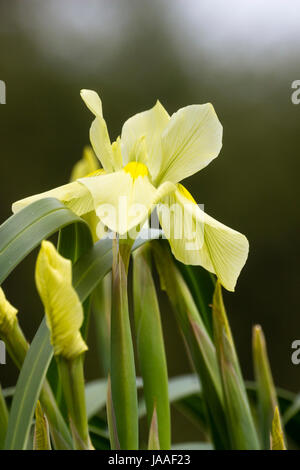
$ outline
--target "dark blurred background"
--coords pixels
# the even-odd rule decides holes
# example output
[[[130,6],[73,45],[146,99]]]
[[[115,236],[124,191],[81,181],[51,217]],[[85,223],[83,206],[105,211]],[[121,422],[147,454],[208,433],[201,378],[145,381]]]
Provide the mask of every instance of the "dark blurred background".
[[[80,99],[79,91],[82,87],[98,90],[103,102],[105,115],[112,139],[117,137],[126,118],[153,105],[158,97],[170,113],[187,104],[212,102],[224,127],[224,144],[220,156],[203,171],[185,182],[199,203],[205,204],[206,211],[218,220],[246,234],[250,242],[250,255],[234,294],[225,294],[226,304],[246,378],[252,379],[251,330],[253,325],[260,322],[266,335],[276,385],[298,391],[300,382],[300,368],[291,364],[291,342],[300,338],[299,293],[299,203],[300,107],[291,103],[291,82],[300,78],[299,63],[300,41],[300,1],[218,0],[113,0],[50,0],[43,2],[36,0],[1,0],[0,5],[0,79],[5,81],[7,88],[7,105],[0,105],[0,222],[11,215],[11,203],[28,195],[35,194],[67,182],[73,165],[81,156],[83,146],[88,142],[88,133],[92,117]],[[34,285],[35,253],[20,265],[5,283],[4,288],[9,299],[20,310],[19,318],[29,338],[33,335],[42,316],[42,309]],[[169,306],[163,297],[163,311],[170,375],[185,373],[189,368]],[[16,372],[9,361],[6,366],[0,366],[0,378],[3,386],[15,384]],[[91,350],[88,355],[88,379],[99,376],[98,364]]]

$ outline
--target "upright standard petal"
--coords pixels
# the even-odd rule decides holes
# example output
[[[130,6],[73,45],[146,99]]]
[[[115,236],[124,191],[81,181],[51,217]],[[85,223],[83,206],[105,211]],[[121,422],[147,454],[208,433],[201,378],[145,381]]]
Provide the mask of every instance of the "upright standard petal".
[[[81,97],[90,111],[96,116],[103,117],[102,104],[101,100],[99,96],[95,91],[86,89],[82,89],[80,92]]]
[[[94,150],[104,169],[108,173],[116,171],[122,167],[118,158],[116,160],[112,147],[105,120],[104,121],[102,110],[102,104],[100,98],[97,93],[91,90],[81,90],[81,97],[89,109],[95,116],[90,129],[90,140]]]
[[[188,191],[182,185],[177,185],[177,191],[164,198],[163,203],[158,209],[159,219],[165,235],[169,242],[174,256],[180,261],[186,264],[195,265],[200,265],[209,271],[216,274],[223,286],[230,291],[234,291],[237,279],[247,259],[249,247],[248,241],[246,237],[240,233],[226,226],[204,213],[196,203]]]
[[[168,125],[162,135],[162,143],[163,157],[162,166],[158,178],[158,182],[169,181],[176,183],[197,172],[209,164],[212,160],[218,156],[222,146],[222,126],[211,104],[205,104],[203,105],[194,105],[188,106],[177,111],[171,118]]]
[[[156,105],[149,110],[137,114],[127,120],[124,124],[122,130],[121,139],[122,153],[125,164],[131,161],[142,161],[142,163],[146,163],[153,180],[155,180],[159,172],[162,160],[161,141],[161,134],[166,127],[170,119],[169,115],[159,101],[157,101]],[[147,162],[139,159],[135,148],[137,142],[144,136],[147,153]]]
[[[58,199],[79,216],[89,212],[94,209],[93,205],[93,201],[88,190],[78,182],[73,182],[68,184],[67,184],[45,192],[32,196],[23,199],[13,203],[12,207],[12,211],[15,213],[22,209],[28,205],[38,200],[46,198],[51,197]]]
[[[174,188],[174,185],[167,183],[156,189],[149,180],[147,167],[143,164],[138,162],[130,162],[121,170],[115,173],[101,176],[101,180],[97,177],[84,178],[79,181],[88,188],[93,198],[96,213],[101,222],[111,230],[122,235],[143,224],[151,211],[158,200]],[[102,234],[102,227],[100,227],[101,232]]]
[[[71,261],[62,257],[56,250],[52,243],[48,241],[43,241],[37,260],[35,275],[36,283],[39,294],[44,305],[47,324],[50,331],[51,339],[55,355],[60,355],[67,359],[73,359],[88,349],[81,335],[80,330],[83,321],[83,309],[77,294],[72,285],[72,270]]]

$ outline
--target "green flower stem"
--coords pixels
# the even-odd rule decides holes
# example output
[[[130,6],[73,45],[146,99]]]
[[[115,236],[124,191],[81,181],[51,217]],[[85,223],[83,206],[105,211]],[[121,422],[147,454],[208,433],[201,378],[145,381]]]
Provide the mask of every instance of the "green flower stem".
[[[1,451],[4,447],[6,434],[8,424],[8,420],[9,416],[8,411],[6,404],[5,399],[2,392],[1,385],[0,386],[0,449]]]
[[[127,275],[132,243],[130,240],[119,240],[119,242],[115,239],[113,243],[112,295],[111,336],[111,380],[112,402],[115,415],[118,441],[122,450],[131,450],[138,449],[138,410],[134,356],[130,324],[129,315],[127,289]]]
[[[23,363],[26,355],[29,348],[29,345],[19,325],[19,322],[16,320],[11,330],[6,335],[0,333],[1,338],[2,338],[6,345],[6,348],[11,358],[18,369],[21,369]]]
[[[88,430],[88,422],[86,410],[83,364],[83,354],[82,354],[72,360],[68,360],[60,356],[57,356],[58,367],[63,391],[67,405],[75,449],[80,450],[87,450],[92,448]]]
[[[72,448],[72,442],[69,430],[59,409],[56,402],[51,388],[47,380],[45,380],[41,393],[40,400],[48,419],[52,437],[55,445],[55,448],[59,450],[63,450]],[[22,366],[29,348],[29,345],[19,325],[19,321],[16,321],[13,327],[8,334],[0,334],[1,339],[5,342],[7,350],[10,356],[18,369],[20,370]]]

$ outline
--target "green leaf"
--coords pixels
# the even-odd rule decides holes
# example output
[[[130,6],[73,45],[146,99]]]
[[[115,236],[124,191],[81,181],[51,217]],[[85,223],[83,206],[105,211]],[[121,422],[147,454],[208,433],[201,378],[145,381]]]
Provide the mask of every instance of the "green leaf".
[[[206,329],[193,298],[182,276],[174,262],[173,258],[167,245],[161,242],[153,242],[152,246],[157,269],[160,277],[161,287],[166,291],[173,309],[177,322],[185,340],[185,344],[193,361],[201,382],[206,405],[206,412],[207,420],[210,424],[210,428],[216,448],[225,449],[229,446],[226,422],[223,405],[223,394],[215,347]]]
[[[212,313],[211,306],[212,300],[215,287],[216,279],[214,275],[208,272],[200,266],[190,266],[176,261],[177,265],[187,284],[206,328],[212,339],[213,336]]]
[[[1,384],[0,387],[0,450],[2,450],[4,446],[5,438],[7,430],[8,422],[8,418],[9,416],[7,407],[5,399],[2,391]]]
[[[113,450],[120,450],[120,444],[118,434],[116,419],[113,402],[112,396],[111,385],[110,376],[108,376],[107,397],[107,418],[111,448]]]
[[[170,410],[168,394],[168,375],[162,328],[161,323],[159,307],[154,283],[151,270],[151,254],[149,250],[149,246],[146,245],[138,249],[134,255],[133,276],[134,306],[135,329],[136,333],[137,353],[144,385],[143,386],[147,409],[148,425],[153,428],[150,431],[151,443],[149,439],[149,445],[158,447],[150,447],[166,450],[170,449],[171,441],[170,416]],[[159,436],[156,440],[156,427]]]
[[[253,328],[253,358],[255,377],[257,385],[258,404],[260,424],[259,428],[261,433],[263,445],[263,449],[269,449],[270,445],[270,434],[275,410],[278,404],[270,366],[267,353],[264,335],[260,326],[258,325]]]
[[[202,388],[200,382],[199,384],[199,379],[196,374],[189,374],[173,377],[169,381],[169,399],[171,402],[178,401],[187,396],[202,392]]]
[[[211,443],[207,442],[183,442],[185,443],[180,443],[172,445],[172,450],[212,450],[214,449]]]
[[[259,449],[259,443],[245,388],[240,369],[232,337],[223,302],[221,286],[219,282],[217,282],[213,300],[213,315],[214,335],[221,374],[224,394],[227,424],[231,441],[231,448],[235,450],[252,450]]]
[[[285,425],[288,425],[289,422],[298,415],[300,416],[300,394],[297,394],[285,411],[283,417],[283,421]]]
[[[49,237],[63,227],[75,223],[79,223],[84,226],[83,230],[89,231],[88,225],[80,218],[56,199],[51,198],[47,198],[35,202],[13,215],[5,222],[0,227],[0,285],[11,272],[33,249],[39,245],[42,240]]]
[[[49,339],[49,332],[45,322],[43,321],[37,333],[34,338],[27,354],[19,376],[12,404],[7,432],[5,447],[8,450],[21,450],[25,449],[34,411],[45,377],[53,352]]]
[[[87,410],[87,414],[89,419],[94,416],[106,405],[107,393],[107,379],[97,379],[99,380],[92,381],[86,384],[85,389],[86,402]],[[136,380],[136,385],[138,389],[143,387],[142,379],[138,376]]]
[[[288,437],[292,439],[294,445],[300,446],[300,394],[296,394],[287,390],[277,387],[276,388],[276,393],[282,418],[282,422],[284,426],[285,433]],[[257,405],[257,388],[255,382],[246,381],[248,395],[253,402]]]
[[[86,405],[87,409],[87,413],[88,419],[96,415],[99,410],[105,406],[107,397],[107,379],[96,380],[88,383],[85,387]]]
[[[156,410],[156,407],[154,406],[152,419],[151,421],[149,433],[148,448],[148,450],[159,450],[161,449],[159,437],[158,422]]]
[[[107,421],[95,415],[89,422],[89,431],[91,439],[93,445],[96,450],[110,450],[111,448],[108,431],[107,430]]]

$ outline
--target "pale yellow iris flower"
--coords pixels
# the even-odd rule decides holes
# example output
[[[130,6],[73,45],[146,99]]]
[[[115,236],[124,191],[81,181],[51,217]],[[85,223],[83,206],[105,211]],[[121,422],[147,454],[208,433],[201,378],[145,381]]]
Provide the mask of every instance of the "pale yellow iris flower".
[[[164,211],[158,210],[159,220],[165,235],[168,239],[174,256],[183,263],[202,266],[209,271],[216,274],[220,281],[226,289],[233,291],[238,277],[248,255],[248,242],[245,236],[220,223],[203,212],[186,189],[179,182],[201,170],[217,157],[222,147],[222,127],[211,104],[193,105],[180,109],[170,117],[160,102],[151,109],[129,118],[122,127],[121,137],[111,144],[106,124],[103,117],[101,100],[96,92],[89,90],[81,90],[81,97],[95,117],[90,129],[90,139],[94,150],[103,168],[75,181],[47,192],[24,199],[13,204],[14,213],[34,201],[46,197],[56,197],[80,216],[97,217],[97,238],[103,237],[105,226],[123,236],[132,229],[145,223],[156,204],[171,208],[174,204],[183,208],[190,216],[183,219],[183,236],[177,236],[179,223],[176,216],[163,217]],[[187,242],[196,236],[196,243],[187,250]]]

